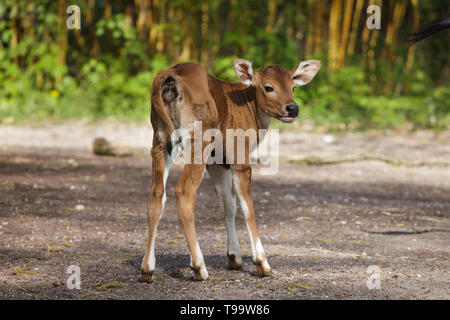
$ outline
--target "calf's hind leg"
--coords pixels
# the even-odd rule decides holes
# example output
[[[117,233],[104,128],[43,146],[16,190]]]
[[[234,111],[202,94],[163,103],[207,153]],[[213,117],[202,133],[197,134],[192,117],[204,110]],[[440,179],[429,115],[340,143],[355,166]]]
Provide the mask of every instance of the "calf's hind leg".
[[[179,218],[184,230],[190,252],[191,260],[190,266],[193,270],[197,280],[207,280],[209,276],[208,275],[201,250],[197,238],[194,220],[194,209],[197,190],[202,180],[205,168],[205,164],[186,164],[184,168],[179,181],[175,189],[177,200],[177,206]]]
[[[152,149],[152,189],[148,200],[147,209],[149,228],[149,232],[147,246],[141,266],[139,281],[151,283],[155,265],[155,257],[154,250],[157,227],[164,209],[165,197],[165,186],[169,171],[170,163],[171,160],[165,148],[155,145]]]

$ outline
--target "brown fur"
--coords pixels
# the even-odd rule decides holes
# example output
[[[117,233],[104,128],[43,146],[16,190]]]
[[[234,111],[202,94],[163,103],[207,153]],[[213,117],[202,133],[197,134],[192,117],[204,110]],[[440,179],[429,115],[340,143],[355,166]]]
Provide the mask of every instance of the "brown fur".
[[[148,203],[149,239],[142,265],[140,281],[152,282],[152,271],[149,265],[149,259],[157,227],[163,208],[162,200],[165,193],[164,174],[172,147],[171,135],[175,128],[190,129],[194,121],[202,121],[202,131],[213,128],[221,130],[226,147],[226,129],[253,129],[257,132],[261,129],[267,129],[270,123],[270,118],[278,118],[286,116],[286,106],[294,103],[292,92],[294,85],[294,73],[297,69],[289,71],[279,66],[269,66],[253,74],[251,64],[244,60],[237,60],[233,63],[241,81],[252,81],[250,86],[240,83],[233,83],[220,80],[208,74],[202,66],[191,63],[179,64],[160,73],[155,78],[152,86],[151,103],[152,101],[151,118],[154,134],[152,152],[152,190]],[[202,180],[206,164],[186,164],[175,189],[179,218],[184,229],[192,260],[191,266],[197,279],[205,280],[207,276],[200,250],[198,244],[194,223],[194,208],[197,189]],[[230,194],[233,199],[238,189],[238,197],[242,207],[248,208],[246,220],[254,250],[260,242],[255,220],[253,202],[250,189],[251,171],[249,160],[250,146],[246,145],[246,163],[240,164],[222,165],[225,169],[233,171],[233,186]],[[271,274],[264,252],[253,258],[259,275],[264,276]],[[229,269],[239,269],[241,261],[234,254],[229,254]],[[265,92],[264,86],[273,86],[273,92]]]

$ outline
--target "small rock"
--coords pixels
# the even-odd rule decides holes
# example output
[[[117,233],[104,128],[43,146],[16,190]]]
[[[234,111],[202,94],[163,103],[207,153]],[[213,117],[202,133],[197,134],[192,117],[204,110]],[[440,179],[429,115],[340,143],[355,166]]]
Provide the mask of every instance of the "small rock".
[[[85,206],[81,204],[75,206],[75,210],[80,211],[81,211],[85,210]]]
[[[296,197],[294,195],[288,194],[284,196],[284,200],[289,201],[295,201],[296,199]]]
[[[123,146],[115,145],[111,143],[107,140],[104,138],[95,138],[92,144],[92,149],[94,154],[104,156],[118,156],[123,157],[130,156],[133,154],[132,153],[130,149]]]
[[[331,144],[335,142],[336,140],[334,136],[330,135],[324,135],[323,137],[323,141],[328,144]]]

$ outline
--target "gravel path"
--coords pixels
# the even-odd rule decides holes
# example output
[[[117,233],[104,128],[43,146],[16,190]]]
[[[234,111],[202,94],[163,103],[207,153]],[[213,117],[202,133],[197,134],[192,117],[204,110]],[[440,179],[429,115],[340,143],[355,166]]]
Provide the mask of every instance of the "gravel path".
[[[152,134],[148,127],[115,123],[85,124],[78,122],[43,128],[0,126],[0,299],[262,299],[450,299],[450,166],[444,165],[450,158],[449,132],[404,134],[354,133],[336,136],[308,133],[281,133],[281,155],[294,163],[282,163],[276,176],[255,175],[252,187],[261,239],[274,273],[272,278],[258,278],[250,257],[249,239],[241,213],[237,220],[237,229],[244,258],[244,270],[230,272],[226,267],[226,232],[207,174],[199,190],[196,207],[196,227],[211,279],[206,282],[195,282],[189,267],[189,257],[181,226],[178,221],[173,190],[182,168],[176,165],[169,176],[166,210],[159,226],[156,247],[157,267],[153,284],[138,283],[137,278],[147,236],[146,202],[151,182],[150,157],[140,154],[126,158],[94,156],[90,150],[92,139],[101,136],[121,145],[147,149]],[[371,160],[339,163],[328,165],[306,165],[298,159],[342,159],[363,154],[410,162],[407,166]],[[66,269],[71,265],[79,266],[81,273],[81,289],[68,290]],[[368,266],[378,266],[381,289],[368,289]]]

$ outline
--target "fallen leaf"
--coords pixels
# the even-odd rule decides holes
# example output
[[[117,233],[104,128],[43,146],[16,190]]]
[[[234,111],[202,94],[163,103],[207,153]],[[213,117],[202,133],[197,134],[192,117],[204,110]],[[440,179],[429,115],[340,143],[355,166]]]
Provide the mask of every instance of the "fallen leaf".
[[[417,217],[420,219],[432,222],[443,223],[448,223],[448,221],[444,219],[440,219],[428,217]]]
[[[138,254],[129,252],[126,252],[125,255],[132,257],[138,256]]]
[[[181,245],[182,243],[180,241],[176,240],[168,240],[167,239],[166,244],[170,244]]]
[[[13,270],[13,275],[20,276],[26,276],[31,275],[40,274],[40,271],[32,271],[27,268],[17,267],[16,266]]]
[[[303,221],[308,221],[313,220],[309,217],[305,216],[300,216],[302,217],[298,217],[297,216],[296,221],[300,222]]]
[[[117,282],[103,282],[105,283],[100,283],[96,284],[95,289],[95,291],[99,291],[101,292],[106,291],[113,288],[121,288],[125,286],[125,284]]]
[[[74,247],[75,245],[75,243],[67,241],[64,241],[62,244],[67,247]]]
[[[119,264],[125,264],[130,262],[130,260],[128,259],[123,259],[119,261]]]
[[[287,289],[292,292],[296,292],[300,289],[312,290],[315,289],[315,286],[308,284],[294,284],[286,286]]]
[[[370,245],[370,242],[362,240],[352,240],[349,242],[353,244],[364,245]]]

